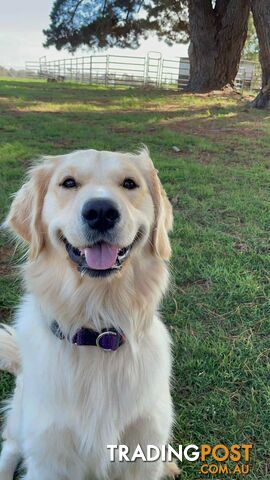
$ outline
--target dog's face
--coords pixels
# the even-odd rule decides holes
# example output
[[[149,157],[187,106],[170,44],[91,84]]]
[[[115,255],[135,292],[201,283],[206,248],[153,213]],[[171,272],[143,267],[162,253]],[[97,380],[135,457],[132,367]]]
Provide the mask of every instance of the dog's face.
[[[172,221],[171,207],[151,161],[146,151],[134,155],[89,150],[81,151],[58,157],[50,157],[41,165],[32,170],[30,179],[18,193],[13,203],[7,222],[17,234],[30,244],[30,259],[35,260],[43,249],[50,248],[61,258],[82,274],[86,274],[92,277],[108,277],[121,272],[132,259],[138,261],[144,247],[148,247],[152,255],[167,259],[171,256],[168,234]]]

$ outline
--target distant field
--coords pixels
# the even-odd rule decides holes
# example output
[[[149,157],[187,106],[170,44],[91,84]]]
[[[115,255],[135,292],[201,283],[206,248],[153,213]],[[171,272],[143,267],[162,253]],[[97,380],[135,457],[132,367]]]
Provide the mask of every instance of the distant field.
[[[0,80],[0,208],[2,219],[7,212],[11,195],[22,183],[25,170],[32,159],[42,154],[56,154],[84,148],[119,150],[134,150],[143,143],[147,145],[159,170],[162,181],[174,206],[175,224],[171,237],[174,255],[171,263],[172,283],[169,293],[162,306],[163,315],[173,334],[175,359],[173,380],[176,411],[175,442],[182,444],[253,443],[252,472],[244,478],[263,480],[270,477],[270,246],[269,240],[270,222],[269,194],[270,190],[270,113],[247,109],[247,100],[239,96],[187,95],[172,92],[125,89],[112,89],[71,84],[52,84],[36,81]],[[0,309],[2,320],[8,321],[12,308],[17,304],[20,284],[11,266],[18,255],[13,256],[13,248],[3,234],[0,241]],[[203,478],[222,478],[199,475],[199,462],[186,463],[182,465],[182,480],[197,480]],[[5,398],[10,391],[12,379],[2,372],[0,379],[0,398]],[[172,146],[177,146],[181,151],[174,153]]]

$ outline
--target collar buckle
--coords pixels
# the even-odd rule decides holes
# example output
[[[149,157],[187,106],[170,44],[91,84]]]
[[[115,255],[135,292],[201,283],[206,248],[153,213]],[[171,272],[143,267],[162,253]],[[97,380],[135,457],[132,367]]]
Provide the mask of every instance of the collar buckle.
[[[96,345],[104,351],[114,351],[118,349],[122,343],[122,337],[118,332],[111,330],[106,330],[99,334],[96,340]]]

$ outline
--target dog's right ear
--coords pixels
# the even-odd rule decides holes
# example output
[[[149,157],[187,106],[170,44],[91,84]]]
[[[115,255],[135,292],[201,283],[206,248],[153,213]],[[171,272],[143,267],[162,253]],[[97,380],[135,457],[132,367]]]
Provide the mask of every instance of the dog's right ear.
[[[51,170],[48,165],[44,164],[32,168],[29,173],[29,179],[21,188],[17,193],[12,203],[10,211],[4,224],[9,228],[20,238],[29,245],[29,258],[34,259],[38,256],[44,245],[44,234],[41,221],[42,210],[44,198],[47,191]]]

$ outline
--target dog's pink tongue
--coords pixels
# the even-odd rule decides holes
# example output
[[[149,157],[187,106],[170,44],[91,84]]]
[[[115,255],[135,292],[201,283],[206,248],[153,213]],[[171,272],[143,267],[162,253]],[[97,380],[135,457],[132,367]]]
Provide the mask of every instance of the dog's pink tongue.
[[[104,242],[96,245],[92,247],[85,248],[84,253],[86,260],[87,264],[91,269],[100,270],[106,270],[112,268],[116,261],[118,253],[118,248],[114,246],[108,244]]]

